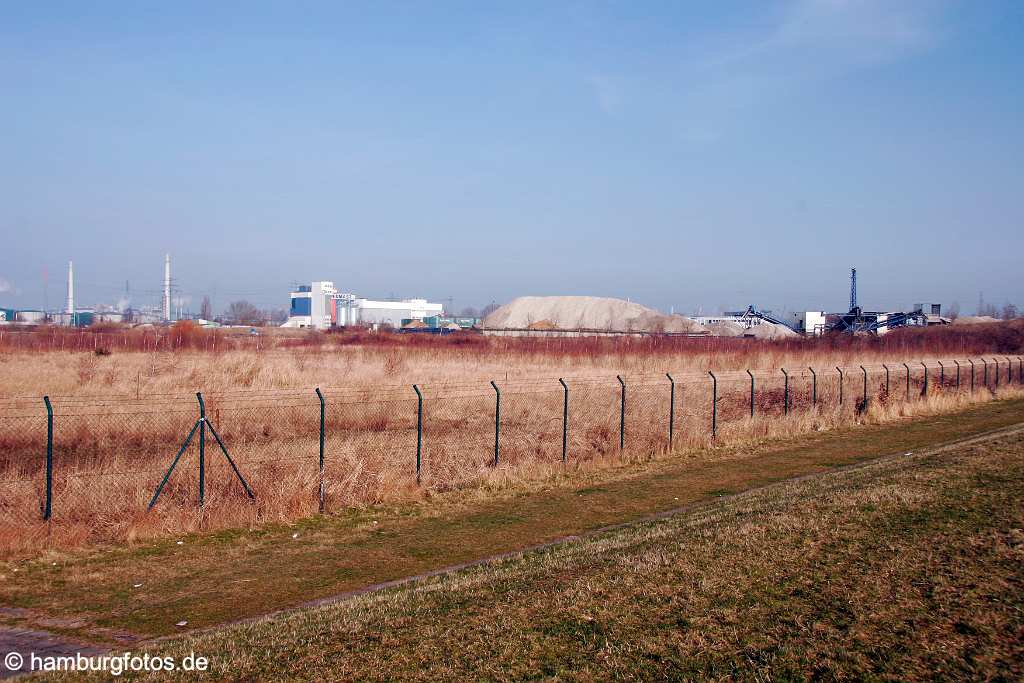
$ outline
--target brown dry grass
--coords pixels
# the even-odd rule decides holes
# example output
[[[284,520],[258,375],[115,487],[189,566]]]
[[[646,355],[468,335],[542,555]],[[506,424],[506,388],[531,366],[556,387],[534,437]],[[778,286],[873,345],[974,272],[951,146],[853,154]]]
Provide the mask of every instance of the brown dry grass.
[[[714,351],[672,340],[661,347],[658,339],[590,340],[452,340],[388,337],[348,344],[345,336],[317,335],[318,343],[270,351],[201,351],[154,352],[44,352],[16,350],[0,354],[8,396],[50,394],[55,397],[55,520],[41,523],[45,418],[38,398],[0,400],[0,555],[24,555],[48,548],[150,538],[185,531],[254,526],[305,517],[318,511],[318,405],[312,386],[336,387],[326,390],[325,490],[328,511],[394,501],[423,499],[448,489],[473,487],[483,496],[496,489],[529,485],[561,471],[562,390],[556,377],[567,376],[570,389],[568,467],[591,468],[666,451],[670,384],[662,373],[671,370],[677,383],[673,448],[706,448],[712,444],[709,366],[719,369],[718,444],[753,442],[860,422],[878,422],[954,410],[968,403],[1017,394],[1019,384],[1006,384],[1006,372],[1018,364],[1000,360],[1002,384],[982,388],[982,364],[977,360],[976,393],[967,392],[967,361],[962,356],[962,391],[954,391],[952,359],[945,360],[945,384],[938,388],[938,360],[927,361],[932,390],[923,398],[923,368],[914,366],[908,401],[902,357],[891,358],[891,392],[886,392],[879,357],[888,347],[866,348],[854,339],[848,348],[825,347],[821,343],[734,345]],[[207,433],[206,505],[197,507],[197,443],[193,443],[153,512],[146,513],[148,501],[198,413],[190,391],[199,388],[206,392],[208,415],[258,496],[251,504]],[[416,399],[410,384],[419,381],[425,394],[421,485],[415,477]],[[494,394],[486,379],[495,377],[503,391],[500,465],[494,468]],[[625,451],[619,449],[619,373],[627,379]],[[790,415],[784,415],[782,366],[791,368]],[[756,376],[755,417],[749,418],[749,377],[739,367],[750,367]],[[862,362],[869,372],[868,411],[862,409]],[[818,368],[818,404],[812,407],[810,364]],[[840,406],[837,365],[845,368],[844,403]]]

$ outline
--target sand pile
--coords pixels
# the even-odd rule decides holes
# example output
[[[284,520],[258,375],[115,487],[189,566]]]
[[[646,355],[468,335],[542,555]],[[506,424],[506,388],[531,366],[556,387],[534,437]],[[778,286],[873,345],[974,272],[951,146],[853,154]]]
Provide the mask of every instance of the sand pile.
[[[776,339],[788,337],[795,337],[799,336],[795,331],[783,325],[763,321],[761,324],[752,326],[751,329],[747,330],[746,334],[762,339]]]
[[[528,296],[517,298],[499,308],[485,318],[484,327],[492,329],[527,329],[542,324],[547,328],[548,323],[554,329],[573,330],[580,329],[618,331],[684,332],[699,331],[704,328],[691,319],[676,315],[664,315],[657,311],[633,302],[612,298],[581,296],[554,296],[542,297]]]
[[[989,316],[960,316],[951,324],[958,325],[989,323],[1000,322],[999,319]]]
[[[742,325],[731,321],[723,321],[721,322],[711,323],[706,326],[713,336],[730,337],[734,337],[743,336],[746,330]]]

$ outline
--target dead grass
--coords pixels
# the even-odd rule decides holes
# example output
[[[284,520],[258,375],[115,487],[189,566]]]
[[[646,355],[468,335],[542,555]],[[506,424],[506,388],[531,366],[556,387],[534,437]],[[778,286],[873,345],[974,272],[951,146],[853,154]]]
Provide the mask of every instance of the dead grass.
[[[0,355],[9,376],[8,395],[50,393],[55,403],[55,493],[53,522],[41,523],[45,414],[38,398],[0,400],[0,555],[17,556],[85,544],[143,540],[183,532],[252,527],[306,517],[318,511],[319,403],[311,388],[318,383],[326,395],[325,484],[327,511],[423,499],[441,492],[475,487],[481,494],[542,481],[568,467],[579,470],[651,457],[668,451],[669,370],[676,382],[672,448],[691,449],[751,443],[859,423],[877,423],[956,410],[971,403],[1019,395],[1018,362],[986,356],[990,377],[984,387],[981,361],[976,361],[976,392],[968,392],[968,361],[961,356],[961,388],[954,387],[953,359],[914,362],[908,386],[901,360],[890,360],[890,391],[886,391],[879,353],[896,345],[901,335],[888,335],[873,349],[858,341],[772,343],[753,340],[696,340],[707,348],[670,339],[576,340],[440,339],[391,335],[309,335],[276,339],[273,350],[202,350],[202,344],[244,342],[182,330],[175,352],[134,352],[124,332],[124,353],[8,351]],[[151,514],[145,507],[197,416],[194,388],[204,389],[209,417],[258,497],[250,503],[207,432],[205,507],[198,509],[198,443],[194,441]],[[415,377],[425,396],[420,482],[415,474],[417,398],[411,386]],[[494,392],[488,378],[496,378],[503,393],[499,465],[494,467]],[[558,377],[566,377],[571,392],[566,464],[562,463],[562,391]],[[712,440],[711,382],[705,363],[718,368],[717,434]],[[749,376],[728,362],[747,361],[756,378],[755,418],[749,416]],[[624,449],[620,449],[620,386],[614,374],[623,374],[627,385]],[[68,339],[101,347],[118,336],[72,332]],[[782,367],[789,367],[789,415],[785,415]],[[861,363],[869,373],[867,410],[863,405]],[[819,368],[815,401],[809,364]],[[836,364],[845,368],[842,405]],[[902,335],[908,350],[916,349],[919,337]],[[51,331],[37,339],[55,343],[62,331]],[[925,366],[930,378],[930,392],[923,397]],[[994,362],[998,362],[1002,384],[994,385]]]
[[[1019,680],[1024,673],[1022,576],[1024,468],[1020,433],[984,444],[964,446],[938,454],[892,458],[866,467],[785,483],[684,514],[352,599],[346,602],[183,637],[147,649],[180,657],[192,650],[210,658],[217,680],[295,679],[370,680],[552,679],[563,680],[675,679],[692,680]]]

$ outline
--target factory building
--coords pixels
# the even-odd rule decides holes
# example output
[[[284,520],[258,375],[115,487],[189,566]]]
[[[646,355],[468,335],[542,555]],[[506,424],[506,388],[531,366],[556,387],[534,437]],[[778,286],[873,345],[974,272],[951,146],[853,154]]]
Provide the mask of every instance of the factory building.
[[[397,301],[376,301],[355,296],[351,293],[339,292],[331,281],[317,281],[307,285],[299,286],[291,295],[288,320],[281,326],[288,328],[303,328],[326,329],[332,327],[361,326],[375,327],[383,325],[399,328],[410,320],[421,320],[442,315],[443,304],[429,302],[424,299],[408,299]]]

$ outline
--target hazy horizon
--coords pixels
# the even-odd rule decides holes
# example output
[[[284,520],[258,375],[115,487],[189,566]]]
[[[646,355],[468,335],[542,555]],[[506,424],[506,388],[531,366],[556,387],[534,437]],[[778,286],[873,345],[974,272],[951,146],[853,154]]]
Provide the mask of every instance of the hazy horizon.
[[[0,73],[9,104],[1,112],[0,226],[5,237],[0,264],[0,308],[62,308],[68,260],[74,260],[78,305],[116,304],[129,282],[133,307],[159,304],[164,254],[170,252],[177,293],[194,313],[207,295],[218,312],[239,298],[263,307],[286,307],[291,284],[325,280],[366,297],[425,297],[459,309],[526,295],[573,294],[626,298],[665,311],[710,313],[752,305],[773,310],[845,310],[851,266],[858,269],[860,302],[868,309],[895,309],[932,301],[973,313],[981,291],[989,304],[1024,303],[1020,256],[1024,243],[1022,46],[1024,5],[1016,3],[803,1],[775,3],[596,3],[276,4],[21,4],[0,9]]]

